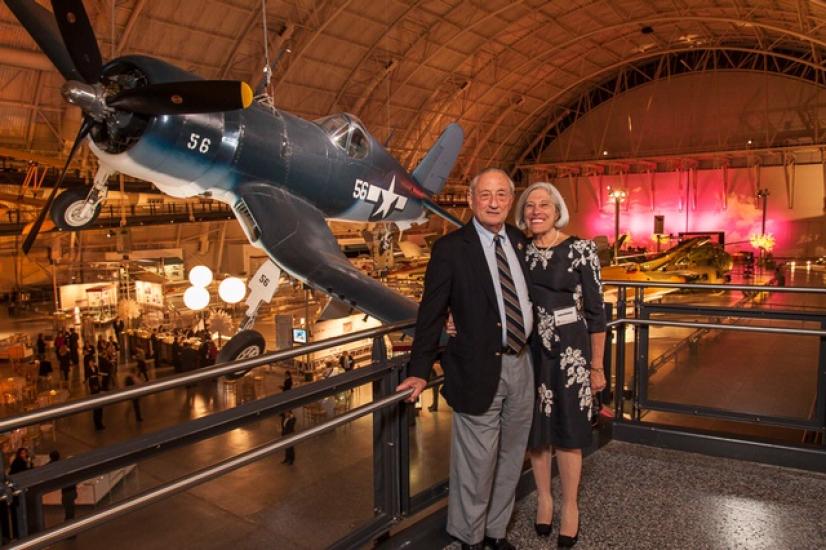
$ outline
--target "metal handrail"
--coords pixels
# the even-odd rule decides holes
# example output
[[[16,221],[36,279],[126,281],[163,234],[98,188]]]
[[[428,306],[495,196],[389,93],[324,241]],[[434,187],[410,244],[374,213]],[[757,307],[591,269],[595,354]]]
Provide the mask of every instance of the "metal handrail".
[[[184,491],[210,480],[245,466],[287,447],[293,446],[303,441],[378,410],[392,405],[407,398],[414,390],[408,389],[377,400],[347,412],[335,418],[307,429],[301,432],[255,448],[213,465],[159,486],[151,490],[114,505],[109,506],[89,516],[69,522],[14,543],[8,548],[17,550],[41,548],[139,508]]]
[[[623,324],[654,326],[662,326],[682,328],[700,328],[730,330],[736,330],[748,332],[771,333],[775,333],[791,335],[802,335],[826,337],[826,330],[804,329],[742,325],[733,325],[714,323],[688,322],[659,320],[642,319],[622,318],[607,323],[608,326],[615,326]]]
[[[646,281],[631,281],[602,279],[602,285],[619,286],[638,288],[668,288],[702,290],[733,290],[737,291],[774,292],[800,293],[803,294],[826,294],[826,288],[806,287],[788,287],[757,285],[715,284],[681,283]]]
[[[9,431],[22,427],[48,421],[111,404],[156,393],[229,374],[304,355],[317,351],[354,341],[377,336],[410,328],[415,325],[413,321],[403,321],[373,328],[343,336],[333,337],[303,346],[275,352],[248,359],[218,365],[149,382],[140,386],[134,386],[105,395],[98,395],[21,414],[0,421],[0,433]]]

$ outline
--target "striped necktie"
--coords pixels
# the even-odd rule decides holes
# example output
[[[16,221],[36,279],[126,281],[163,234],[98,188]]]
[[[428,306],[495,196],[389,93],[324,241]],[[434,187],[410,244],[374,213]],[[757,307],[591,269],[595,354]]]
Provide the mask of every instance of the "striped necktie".
[[[518,296],[506,255],[503,248],[501,235],[495,235],[494,240],[496,257],[505,312],[506,322],[507,347],[517,354],[521,351],[526,341],[524,321]]]

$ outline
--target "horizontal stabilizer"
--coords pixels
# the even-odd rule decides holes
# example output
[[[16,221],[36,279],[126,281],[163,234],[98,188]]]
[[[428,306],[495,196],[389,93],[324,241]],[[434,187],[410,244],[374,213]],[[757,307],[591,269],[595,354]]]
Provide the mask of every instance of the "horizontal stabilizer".
[[[448,126],[414,171],[412,175],[416,182],[431,194],[437,194],[441,191],[457,159],[463,143],[463,130],[458,124],[454,123]]]
[[[309,203],[279,188],[264,182],[245,183],[238,191],[241,200],[233,207],[251,240],[263,248],[274,262],[289,274],[314,288],[327,294],[386,323],[405,321],[415,319],[418,304],[370,277],[354,266],[342,253],[321,212]]]

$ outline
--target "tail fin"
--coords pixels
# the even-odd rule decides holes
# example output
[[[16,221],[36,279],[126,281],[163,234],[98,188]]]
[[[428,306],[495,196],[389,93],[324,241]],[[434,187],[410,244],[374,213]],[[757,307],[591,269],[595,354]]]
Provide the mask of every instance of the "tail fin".
[[[449,125],[413,172],[412,176],[418,184],[431,194],[436,194],[441,191],[457,159],[463,143],[463,130],[458,124],[454,123]]]

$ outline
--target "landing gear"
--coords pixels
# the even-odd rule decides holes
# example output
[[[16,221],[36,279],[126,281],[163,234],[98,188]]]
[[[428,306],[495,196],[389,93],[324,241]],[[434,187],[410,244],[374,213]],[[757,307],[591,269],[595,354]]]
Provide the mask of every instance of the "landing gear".
[[[224,363],[244,359],[248,359],[262,355],[265,349],[265,341],[263,336],[255,330],[248,329],[241,331],[230,339],[230,341],[220,350],[215,363]],[[225,379],[234,380],[243,377],[250,370],[245,370],[225,375]]]
[[[63,230],[79,230],[93,223],[99,214],[103,203],[108,193],[107,180],[115,172],[101,163],[95,176],[91,189],[83,188],[71,188],[58,195],[53,204],[50,213],[55,226]]]
[[[101,209],[102,201],[99,201],[95,204],[87,204],[87,197],[89,193],[87,188],[83,187],[81,188],[72,188],[65,191],[56,197],[50,212],[53,222],[59,229],[66,230],[79,230],[91,224],[97,217]]]

